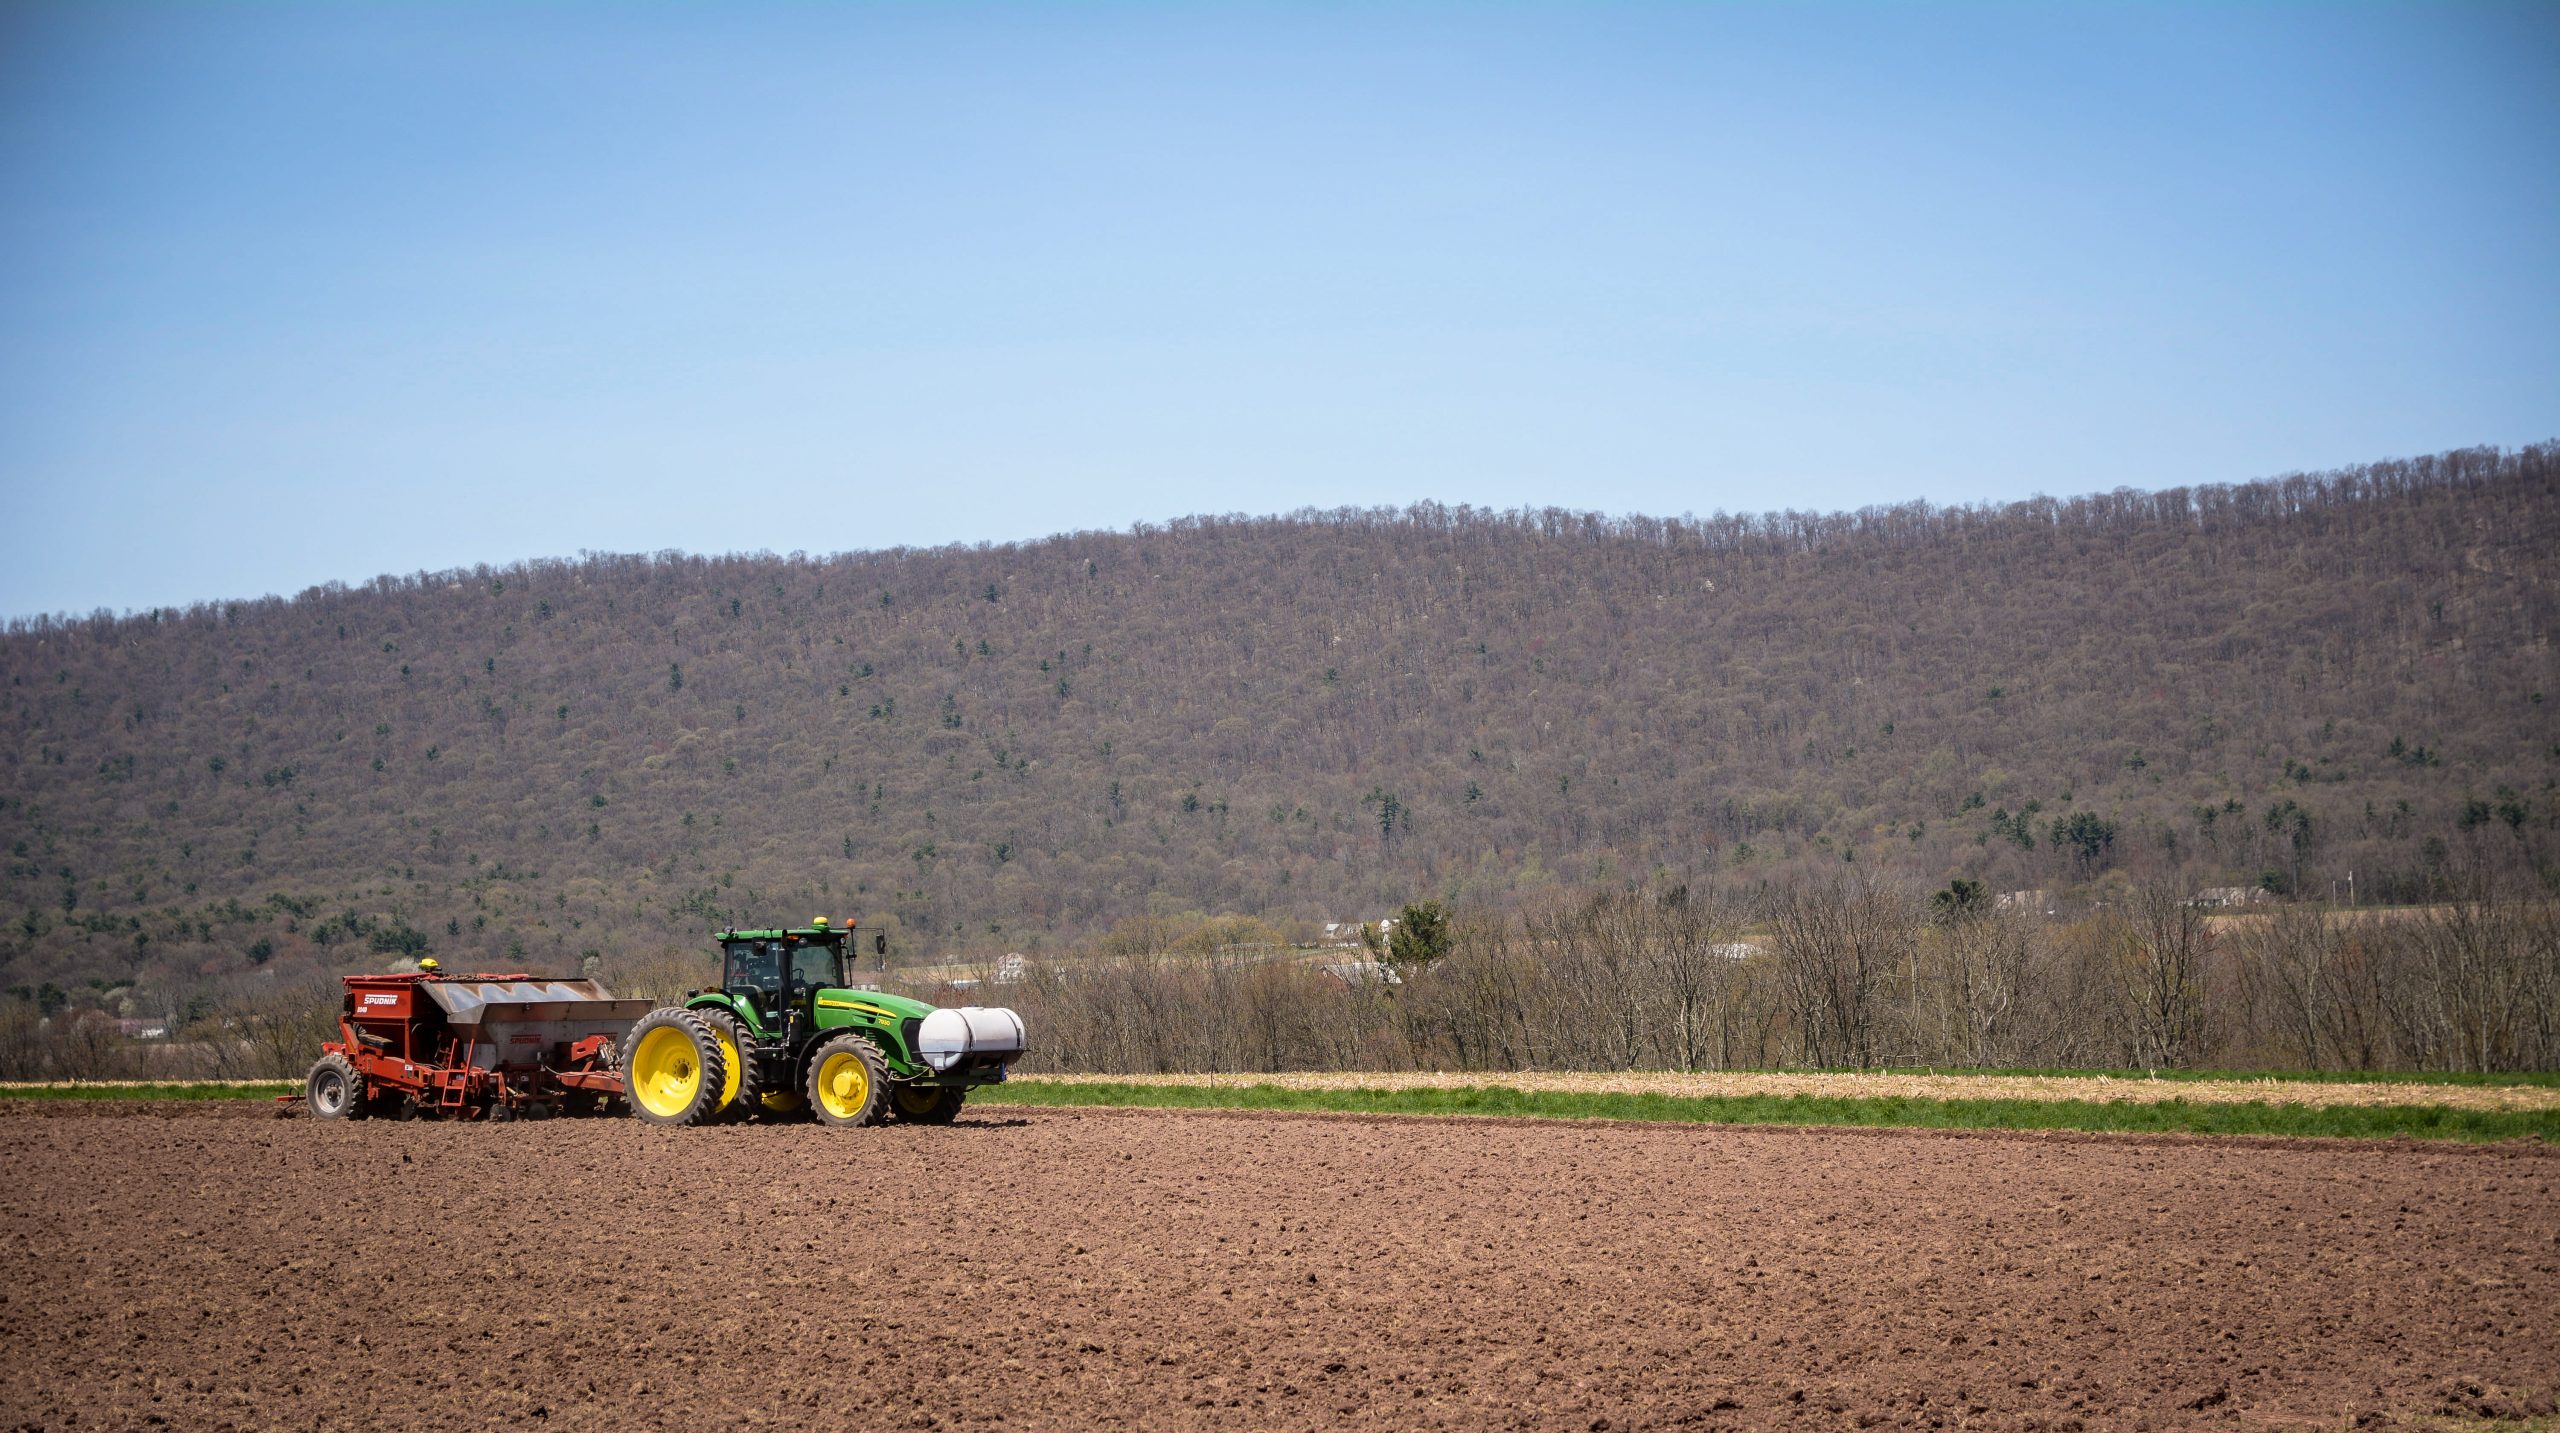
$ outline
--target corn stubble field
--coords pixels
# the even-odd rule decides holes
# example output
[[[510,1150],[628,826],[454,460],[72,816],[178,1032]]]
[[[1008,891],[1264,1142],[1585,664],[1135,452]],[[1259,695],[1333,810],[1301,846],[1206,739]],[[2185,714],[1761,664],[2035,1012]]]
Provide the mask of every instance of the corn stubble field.
[[[658,1129],[616,1119],[488,1126],[281,1119],[263,1101],[0,1100],[0,1336],[13,1350],[0,1427],[848,1426],[889,1428],[2440,1427],[2549,1418],[2560,1359],[2560,1161],[2538,1141],[2486,1144],[1791,1129],[974,1106],[955,1127]]]
[[[2560,1111],[2560,1086],[2525,1084],[2450,1084],[2413,1080],[2307,1080],[2240,1076],[2168,1079],[2069,1074],[2030,1074],[1731,1071],[1516,1072],[1324,1072],[1228,1074],[1046,1074],[1035,1077],[1040,1085],[1124,1085],[1172,1088],[1256,1088],[1317,1091],[1363,1089],[1444,1091],[1502,1089],[1569,1094],[1636,1094],[1679,1099],[1753,1095],[1916,1100],[1970,1099],[2297,1104],[2312,1108],[2432,1105],[2483,1111]]]

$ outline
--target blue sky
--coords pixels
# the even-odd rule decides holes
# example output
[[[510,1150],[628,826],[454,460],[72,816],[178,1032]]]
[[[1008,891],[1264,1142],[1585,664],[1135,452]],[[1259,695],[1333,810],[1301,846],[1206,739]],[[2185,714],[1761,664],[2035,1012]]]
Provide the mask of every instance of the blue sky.
[[[1979,499],[2216,481],[2560,433],[2560,6],[2533,4],[340,6],[16,4],[0,25],[0,615],[150,606],[583,550],[830,550],[1024,537],[1182,515],[1417,500],[1675,513]]]

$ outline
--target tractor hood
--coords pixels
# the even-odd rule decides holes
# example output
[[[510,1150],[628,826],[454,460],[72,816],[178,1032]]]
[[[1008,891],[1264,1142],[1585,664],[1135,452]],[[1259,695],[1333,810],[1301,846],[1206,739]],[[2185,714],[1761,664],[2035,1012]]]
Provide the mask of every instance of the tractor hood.
[[[975,1006],[937,1007],[923,1001],[882,992],[823,987],[814,997],[822,1028],[831,1023],[878,1021],[891,1027],[893,1044],[936,1076],[970,1079],[1002,1079],[1006,1068],[1027,1049],[1023,1022],[1013,1010]]]
[[[935,1008],[930,1003],[884,992],[843,988],[821,988],[814,998],[820,1009],[857,1011],[884,1018],[894,1023],[910,1019],[921,1019]]]

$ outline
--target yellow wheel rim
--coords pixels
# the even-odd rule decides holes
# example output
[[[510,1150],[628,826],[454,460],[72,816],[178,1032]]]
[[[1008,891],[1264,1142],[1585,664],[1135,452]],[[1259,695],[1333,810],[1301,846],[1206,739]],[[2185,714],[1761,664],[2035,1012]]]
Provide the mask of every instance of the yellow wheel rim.
[[[743,1063],[739,1046],[732,1040],[725,1024],[713,1021],[712,1028],[724,1058],[725,1070],[718,1108],[726,1109],[736,1101],[742,1076]]]
[[[828,1114],[836,1119],[851,1119],[860,1116],[869,1103],[871,1088],[869,1075],[864,1063],[856,1053],[840,1052],[829,1056],[822,1062],[816,1084],[818,1098]]]
[[[806,1101],[801,1095],[786,1091],[771,1091],[762,1094],[759,1098],[764,1109],[777,1114],[794,1112],[804,1107]]]
[[[679,1027],[661,1026],[645,1034],[629,1061],[630,1095],[653,1115],[671,1118],[682,1115],[693,1105],[701,1085],[701,1066],[692,1038]]]
[[[894,1093],[900,1110],[909,1115],[923,1115],[931,1113],[940,1101],[941,1093],[938,1089],[927,1087],[900,1088]]]

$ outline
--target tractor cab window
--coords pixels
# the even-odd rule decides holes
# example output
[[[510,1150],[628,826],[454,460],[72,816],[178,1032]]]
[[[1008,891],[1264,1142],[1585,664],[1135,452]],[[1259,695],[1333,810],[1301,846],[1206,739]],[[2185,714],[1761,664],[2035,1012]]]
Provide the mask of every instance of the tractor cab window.
[[[835,942],[767,939],[729,941],[724,986],[731,994],[747,995],[768,1012],[796,1003],[814,989],[842,985],[840,950]]]
[[[761,994],[778,997],[781,993],[784,967],[784,955],[779,942],[763,940],[733,941],[727,946],[728,964],[724,987],[733,992],[751,990]]]
[[[841,986],[843,982],[838,947],[832,942],[817,942],[800,946],[793,955],[791,966],[795,993],[821,988]]]

